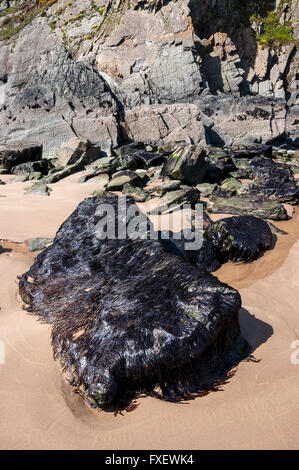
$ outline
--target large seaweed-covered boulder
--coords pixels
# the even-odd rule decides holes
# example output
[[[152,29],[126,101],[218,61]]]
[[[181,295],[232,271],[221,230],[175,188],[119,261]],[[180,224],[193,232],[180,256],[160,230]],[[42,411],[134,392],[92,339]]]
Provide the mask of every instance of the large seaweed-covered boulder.
[[[267,222],[257,217],[244,215],[240,216],[231,217],[219,220],[211,224],[206,231],[206,235],[216,248],[223,256],[223,260],[228,259],[238,262],[246,261],[249,262],[257,258],[261,251],[269,249],[272,243],[272,232]]]
[[[251,191],[254,193],[261,193],[267,196],[282,202],[297,203],[299,198],[299,189],[294,178],[292,170],[287,164],[274,162],[273,160],[261,157],[254,157],[250,163],[250,170],[251,174],[254,179],[254,182],[251,187]]]
[[[146,235],[151,228],[149,221],[142,222],[133,215],[137,208],[134,204],[127,213],[115,218],[112,212],[117,210],[119,201],[117,197],[89,198],[83,201],[59,229],[52,245],[40,254],[31,268],[20,279],[20,294],[28,309],[44,321],[52,325],[52,341],[55,357],[61,364],[68,380],[91,406],[107,409],[118,409],[126,404],[140,391],[159,394],[166,399],[179,399],[210,385],[216,380],[239,358],[241,341],[239,332],[238,313],[241,303],[240,296],[236,290],[221,282],[209,273],[164,250],[159,240],[141,239],[133,236],[120,238],[119,223],[128,227],[139,220],[143,228],[142,233]],[[101,239],[99,225],[103,222],[102,215],[109,206],[107,225],[116,231],[116,239]],[[127,200],[127,206],[132,204],[132,200]]]

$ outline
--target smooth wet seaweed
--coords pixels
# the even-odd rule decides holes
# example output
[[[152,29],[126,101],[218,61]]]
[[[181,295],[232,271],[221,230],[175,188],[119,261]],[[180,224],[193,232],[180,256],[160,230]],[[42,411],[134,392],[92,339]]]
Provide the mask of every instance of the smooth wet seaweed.
[[[216,248],[222,258],[222,263],[229,259],[236,262],[250,262],[254,260],[258,257],[259,253],[270,248],[272,244],[273,235],[269,226],[264,220],[254,216],[243,215],[231,217],[219,220],[210,225],[206,231],[206,235]]]

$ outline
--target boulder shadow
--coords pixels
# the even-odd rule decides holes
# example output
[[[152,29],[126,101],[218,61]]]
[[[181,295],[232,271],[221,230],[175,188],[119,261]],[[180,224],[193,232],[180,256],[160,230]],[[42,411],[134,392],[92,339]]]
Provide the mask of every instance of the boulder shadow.
[[[239,318],[241,333],[243,337],[248,343],[250,347],[252,353],[261,345],[265,343],[273,334],[273,330],[272,326],[256,317],[247,310],[242,307],[239,313]]]

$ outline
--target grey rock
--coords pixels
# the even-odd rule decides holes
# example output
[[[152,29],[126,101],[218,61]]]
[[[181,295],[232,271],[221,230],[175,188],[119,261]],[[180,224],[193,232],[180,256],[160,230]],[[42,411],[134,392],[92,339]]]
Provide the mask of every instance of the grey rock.
[[[116,154],[121,157],[125,157],[127,155],[132,155],[140,151],[145,151],[145,146],[143,142],[133,142],[129,144],[127,144],[116,149],[115,150]]]
[[[128,154],[122,157],[121,160],[124,166],[127,168],[135,170],[136,169],[147,169],[156,166],[158,166],[164,163],[165,159],[164,155],[158,153],[146,152],[141,152],[139,151],[133,154]]]
[[[202,195],[203,196],[208,196],[216,189],[217,185],[216,183],[202,183],[197,185],[196,184],[196,188]]]
[[[142,187],[145,183],[144,179],[141,178],[136,172],[129,170],[122,170],[115,172],[112,176],[112,180],[117,179],[121,177],[129,177],[131,181],[131,184]]]
[[[81,162],[70,165],[63,169],[58,171],[45,177],[44,178],[43,180],[45,184],[52,184],[57,182],[65,178],[82,170],[84,166],[83,166]]]
[[[105,13],[102,17],[93,7],[80,13],[84,6],[81,0],[74,0],[71,8],[65,8],[56,15],[56,6],[47,9],[47,17],[37,16],[9,42],[2,42],[0,49],[0,139],[9,142],[27,140],[43,143],[44,156],[54,158],[61,144],[72,138],[87,139],[101,148],[102,155],[112,155],[115,148],[128,142],[144,142],[151,153],[166,143],[181,142],[185,144],[224,146],[271,141],[287,133],[295,141],[298,135],[295,110],[298,99],[297,73],[299,56],[294,44],[283,45],[278,51],[260,47],[253,31],[259,34],[258,25],[245,26],[243,20],[244,11],[237,0],[227,2],[186,0],[159,2],[155,0],[132,0],[129,9],[127,2],[107,0]],[[281,16],[282,23],[291,22],[294,38],[298,38],[298,6],[293,1]],[[261,4],[255,0],[249,4],[250,13],[260,13]],[[56,27],[52,32],[49,26],[54,20]],[[71,15],[80,14],[78,22]],[[248,95],[251,89],[257,96]],[[28,7],[21,1],[20,8]]]
[[[153,187],[148,188],[148,189],[151,194],[151,196],[157,196],[161,197],[165,195],[167,192],[179,190],[181,186],[181,181],[179,180],[168,180],[170,181],[165,181],[161,184]]]
[[[212,92],[221,91],[225,93],[231,93],[238,96],[240,95],[240,87],[243,82],[243,76],[245,71],[241,69],[241,62],[235,46],[230,38],[226,34],[216,33],[210,40],[210,46],[211,52],[206,54],[203,61],[202,70],[207,80],[209,88]]]
[[[117,164],[115,157],[111,156],[107,157],[103,157],[92,162],[92,163],[85,165],[86,170],[94,172],[99,170],[102,169],[108,171],[115,169]]]
[[[196,47],[190,17],[188,19],[188,8],[185,1],[180,4],[176,2],[169,2],[163,8],[163,16],[151,14],[151,6],[145,5],[144,11],[120,10],[119,15],[110,18],[115,21],[115,27],[111,29],[109,36],[103,40],[96,57],[100,73],[108,82],[113,91],[125,107],[133,108],[137,106],[158,103],[192,102],[199,96],[203,88],[203,82],[200,70],[200,62],[197,58]],[[134,47],[133,50],[127,38],[134,37]],[[119,62],[119,56],[123,58]]]
[[[230,191],[232,195],[241,193],[244,186],[241,182],[236,179],[232,177],[225,179],[221,184],[219,188],[220,188],[220,190]]]
[[[30,107],[43,107],[51,108],[58,105],[60,100],[62,105],[66,100],[70,101],[74,100],[78,106],[90,108],[100,107],[104,110],[109,109],[113,106],[113,100],[103,80],[100,76],[89,64],[74,60],[69,52],[62,44],[54,48],[48,53],[42,57],[38,68],[23,91],[16,99],[19,104]]]
[[[285,135],[287,110],[285,105],[279,102],[260,97],[247,96],[239,98],[231,95],[209,96],[201,98],[197,103],[184,105],[180,104],[144,106],[140,108],[126,111],[125,118],[121,123],[126,129],[129,138],[136,141],[142,140],[147,143],[155,142],[161,145],[171,142],[179,141],[186,144],[209,145],[220,147],[235,145],[247,145],[257,143],[269,143],[280,136]]]
[[[43,178],[43,176],[41,172],[35,171],[30,173],[29,172],[28,179],[29,180],[39,180]]]
[[[25,174],[17,176],[10,181],[12,182],[25,182],[29,180],[29,174],[28,174],[23,175]]]
[[[25,163],[30,162],[41,160],[42,156],[42,147],[39,143],[25,142],[14,142],[16,143],[4,144],[0,144],[0,164],[5,170],[10,171],[17,165]]]
[[[267,81],[260,82],[259,87],[259,93],[261,96],[268,97],[272,97],[273,95],[273,88],[272,84],[270,80],[265,80]]]
[[[124,195],[128,196],[133,198],[135,202],[144,202],[146,201],[148,197],[148,193],[147,191],[143,189],[132,185],[128,183],[127,183],[123,186],[123,190],[122,191]]]
[[[52,165],[50,163],[47,159],[43,159],[43,160],[24,163],[15,166],[11,168],[11,173],[17,175],[21,174],[25,174],[35,172],[39,172],[45,175],[47,174]]]
[[[98,187],[99,185],[100,190],[105,190],[109,182],[109,175],[104,173],[104,174],[99,175],[89,179],[88,182],[95,183]]]

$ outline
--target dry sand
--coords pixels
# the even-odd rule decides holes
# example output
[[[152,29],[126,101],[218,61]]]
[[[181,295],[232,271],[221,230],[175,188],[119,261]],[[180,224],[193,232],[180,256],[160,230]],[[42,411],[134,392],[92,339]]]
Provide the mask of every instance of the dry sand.
[[[299,337],[299,276],[298,272],[299,250],[299,227],[297,214],[291,221],[275,224],[290,233],[284,236],[278,235],[276,247],[250,265],[227,264],[216,273],[220,279],[239,289],[244,304],[239,317],[243,334],[253,347],[255,356],[261,362],[242,362],[234,375],[222,390],[184,404],[174,404],[151,398],[140,398],[136,410],[123,416],[91,410],[63,380],[59,368],[52,358],[49,327],[23,311],[15,276],[27,271],[35,258],[23,242],[30,237],[41,236],[52,237],[65,219],[85,196],[89,195],[96,187],[93,183],[77,184],[78,174],[54,185],[51,197],[22,194],[29,183],[15,183],[0,187],[0,195],[8,196],[0,199],[0,238],[11,241],[1,241],[0,260],[0,339],[5,345],[5,363],[0,366],[0,449],[274,449],[295,449],[299,447],[299,405],[298,400],[299,366],[291,363],[291,343]],[[12,177],[0,177],[7,180]]]

